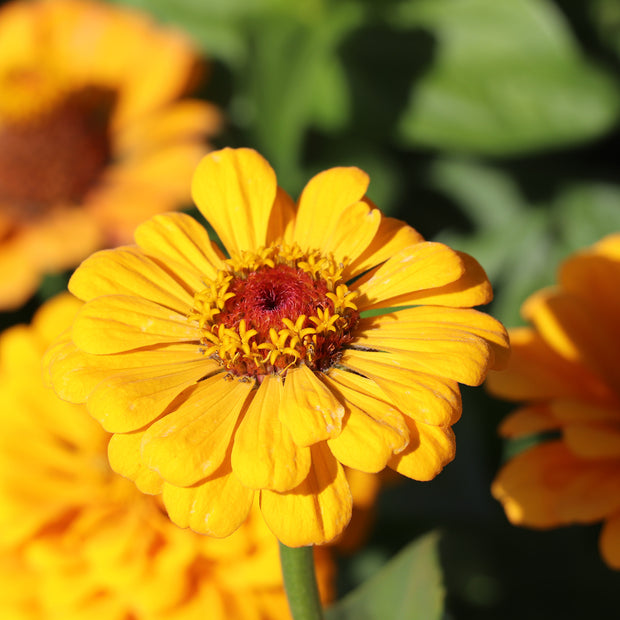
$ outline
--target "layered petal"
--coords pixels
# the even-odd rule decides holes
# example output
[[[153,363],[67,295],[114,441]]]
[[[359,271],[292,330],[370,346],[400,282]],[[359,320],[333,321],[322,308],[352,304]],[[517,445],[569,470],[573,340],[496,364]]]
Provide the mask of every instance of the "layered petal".
[[[282,424],[287,427],[295,443],[299,446],[308,446],[338,435],[342,426],[342,419],[344,415],[344,408],[334,395],[306,364],[288,371],[284,387],[279,414],[279,419]]]
[[[119,353],[154,345],[168,345],[178,343],[200,343],[201,333],[197,325],[189,321],[187,316],[153,302],[141,298],[117,295],[96,298],[84,305],[74,322],[71,335],[76,346],[86,353],[97,354]],[[105,333],[105,339],[101,338],[101,333]]]
[[[352,498],[343,468],[331,453],[326,444],[322,442],[311,447],[312,459],[312,466],[306,479],[295,489],[286,493],[280,493],[264,489],[260,492],[260,505],[262,513],[269,527],[280,541],[289,547],[297,547],[313,544],[324,544],[336,538],[346,526],[351,517],[352,507]]]
[[[163,268],[134,247],[126,247],[113,250],[104,250],[94,254],[84,261],[74,273],[69,283],[69,289],[75,296],[84,301],[89,301],[97,297],[109,295],[124,295],[142,298],[185,314],[191,310],[193,297],[176,279]]]
[[[388,463],[390,467],[399,473],[415,480],[424,481],[432,480],[444,467],[454,459],[456,444],[453,430],[449,427],[443,427],[431,426],[419,423],[410,418],[406,418],[410,437],[408,446],[404,451],[392,457]]]
[[[97,384],[88,397],[87,403],[88,411],[108,432],[119,433],[134,431],[155,420],[185,389],[194,385],[207,374],[212,365],[201,360],[178,364],[167,364],[145,368],[130,369],[121,373],[109,375],[106,379]]]
[[[284,391],[281,379],[273,374],[265,377],[243,417],[235,436],[232,452],[232,467],[235,474],[244,485],[256,489],[266,488],[281,492],[287,491],[296,487],[304,480],[310,470],[311,462],[310,448],[300,447],[295,443],[289,430],[278,418]]]
[[[360,278],[356,285],[360,297],[357,303],[361,311],[397,305],[405,305],[410,296],[413,303],[420,298],[424,299],[425,295],[419,292],[423,291],[432,296],[434,289],[447,285],[459,279],[465,271],[463,262],[457,253],[443,244],[431,242],[421,242],[407,248],[402,249],[391,257],[377,269]]]
[[[152,424],[144,433],[141,444],[141,457],[144,463],[173,486],[190,486],[211,475],[220,467],[232,443],[232,436],[242,409],[252,389],[252,384],[229,380],[221,373],[199,383],[188,397],[172,411]]]
[[[231,535],[246,519],[252,506],[254,491],[242,485],[233,473],[228,458],[213,476],[197,485],[184,488],[165,483],[163,489],[162,498],[171,520],[180,527],[190,528],[195,532],[221,538]]]
[[[141,492],[152,495],[161,494],[164,480],[154,471],[149,468],[141,461],[140,448],[144,432],[139,430],[138,432],[112,435],[108,445],[108,457],[111,468],[121,475],[133,481]]]

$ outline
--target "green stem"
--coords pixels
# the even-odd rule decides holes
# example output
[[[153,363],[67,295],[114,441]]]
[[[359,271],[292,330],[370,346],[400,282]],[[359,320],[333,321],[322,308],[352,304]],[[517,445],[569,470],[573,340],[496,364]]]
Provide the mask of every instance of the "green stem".
[[[292,548],[280,543],[280,557],[284,584],[287,595],[289,606],[293,620],[323,620],[323,614],[318,592],[314,566],[313,546]]]

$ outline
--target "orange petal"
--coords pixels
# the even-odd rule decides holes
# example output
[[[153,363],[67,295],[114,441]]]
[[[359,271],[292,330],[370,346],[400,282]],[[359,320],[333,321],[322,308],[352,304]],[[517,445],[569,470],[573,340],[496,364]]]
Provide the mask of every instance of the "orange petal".
[[[162,498],[171,520],[180,527],[188,527],[200,534],[205,534],[218,538],[229,536],[246,520],[253,501],[254,491],[242,485],[233,474],[229,464],[226,460],[218,472],[207,480],[195,486],[184,488],[164,483]]]
[[[295,444],[289,431],[277,418],[283,396],[283,389],[280,377],[268,374],[263,381],[244,415],[239,427],[235,435],[231,458],[233,471],[243,485],[256,489],[265,488],[281,491],[287,491],[299,485],[307,475],[311,464],[310,450],[306,447],[299,447]]]
[[[498,432],[502,437],[515,438],[558,429],[562,426],[560,422],[554,418],[547,405],[534,405],[521,408],[511,413],[503,420],[499,427]]]
[[[253,384],[227,380],[222,372],[215,376],[200,382],[186,399],[169,413],[154,423],[145,431],[141,445],[141,458],[148,467],[156,472],[167,482],[175,486],[190,486],[212,474],[222,464],[231,443],[233,433],[243,406],[253,388]]]
[[[516,456],[501,469],[492,485],[492,493],[503,505],[508,518],[512,523],[534,527],[555,527],[575,523],[589,523],[601,519],[620,510],[620,498],[616,492],[620,484],[620,471],[615,460],[591,461],[577,458],[560,440],[540,444]]]
[[[601,532],[599,543],[600,552],[605,562],[614,570],[620,570],[620,515],[616,514],[605,522]]]
[[[576,455],[587,459],[616,459],[620,458],[620,429],[618,424],[619,420],[613,426],[606,424],[597,425],[593,424],[571,424],[566,426],[563,431],[563,437],[568,448]]]
[[[579,365],[571,363],[560,356],[531,328],[516,328],[509,331],[511,346],[511,352],[506,369],[500,372],[490,372],[487,381],[487,387],[492,394],[512,400],[544,399],[557,397],[594,399],[609,399],[609,389],[591,372]]]
[[[154,345],[195,342],[197,348],[201,338],[201,330],[184,315],[145,299],[119,295],[109,295],[104,297],[97,298],[85,304],[77,316],[72,328],[72,338],[75,344],[85,352],[95,354],[106,354],[122,352]]]
[[[620,369],[617,363],[617,346],[596,315],[592,315],[578,297],[557,290],[547,289],[534,294],[523,304],[522,311],[523,316],[532,322],[549,346],[564,358],[574,363],[582,364],[605,379],[612,386],[620,384]]]
[[[337,167],[322,172],[313,177],[306,185],[300,197],[294,233],[294,239],[302,248],[331,249],[325,245],[325,241],[334,229],[336,223],[345,209],[363,198],[369,183],[369,176],[360,169],[353,167]]]
[[[309,446],[323,440],[336,436],[340,433],[344,411],[343,407],[332,393],[305,364],[288,371],[284,385],[284,391],[279,412],[279,421],[288,428],[295,443],[299,446]]]
[[[352,508],[352,498],[343,468],[333,456],[324,442],[311,446],[312,458],[312,466],[306,479],[295,489],[286,493],[280,493],[263,489],[260,495],[260,507],[268,526],[281,542],[290,547],[298,547],[313,544],[318,545],[330,542],[342,532],[351,518]]]
[[[235,252],[256,250],[265,244],[267,236],[267,229],[271,211],[276,195],[277,186],[275,173],[265,159],[253,150],[244,148],[238,149],[227,148],[209,154],[202,159],[195,172],[192,184],[192,195],[197,206],[215,230],[222,242],[229,252]]]
[[[401,453],[392,457],[389,463],[390,467],[401,474],[418,481],[429,481],[439,474],[444,467],[454,459],[455,453],[455,439],[453,431],[450,427],[445,428],[418,423],[410,418],[406,418],[409,429],[410,439],[408,447]]]

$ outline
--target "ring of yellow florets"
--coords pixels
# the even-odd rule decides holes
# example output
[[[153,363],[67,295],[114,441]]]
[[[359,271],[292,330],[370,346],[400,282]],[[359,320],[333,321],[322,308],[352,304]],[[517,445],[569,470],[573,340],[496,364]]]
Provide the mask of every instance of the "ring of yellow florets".
[[[360,318],[354,300],[358,293],[349,290],[343,279],[343,265],[330,256],[317,251],[303,251],[297,246],[274,244],[255,253],[246,252],[225,261],[227,266],[194,297],[194,308],[188,318],[197,321],[202,333],[203,352],[207,356],[217,360],[235,376],[261,379],[267,374],[285,374],[288,369],[304,363],[313,370],[325,370],[339,360],[342,348],[352,340],[351,332]]]

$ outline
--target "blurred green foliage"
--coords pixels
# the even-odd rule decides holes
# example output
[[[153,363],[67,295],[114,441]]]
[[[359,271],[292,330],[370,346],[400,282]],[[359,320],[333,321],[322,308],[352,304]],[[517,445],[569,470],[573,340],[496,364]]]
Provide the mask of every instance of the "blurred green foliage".
[[[218,145],[254,146],[272,162],[282,186],[296,196],[312,173],[335,165],[357,165],[371,174],[370,196],[383,211],[408,221],[427,237],[442,240],[477,257],[488,272],[497,294],[490,311],[508,325],[519,324],[519,306],[533,290],[553,283],[559,260],[620,227],[620,178],[618,166],[620,93],[620,0],[246,0],[116,0],[148,11],[158,20],[178,26],[192,37],[211,62],[210,78],[200,94],[221,106],[229,121]],[[369,545],[354,557],[341,559],[340,594],[352,590],[367,573],[428,528],[443,527],[440,555],[443,578],[438,575],[435,539],[424,539],[331,613],[330,618],[363,618],[359,609],[371,610],[377,589],[383,592],[385,605],[411,604],[410,611],[369,617],[438,619],[443,579],[446,590],[445,620],[537,620],[617,617],[618,577],[604,566],[595,549],[598,526],[571,528],[543,534],[510,527],[488,488],[504,454],[494,428],[510,406],[492,400],[481,390],[465,390],[463,419],[455,426],[459,451],[456,461],[431,484],[406,482],[383,493]],[[46,280],[39,298],[45,298],[66,282],[59,278]],[[409,590],[404,584],[412,577],[425,584],[425,591]]]

